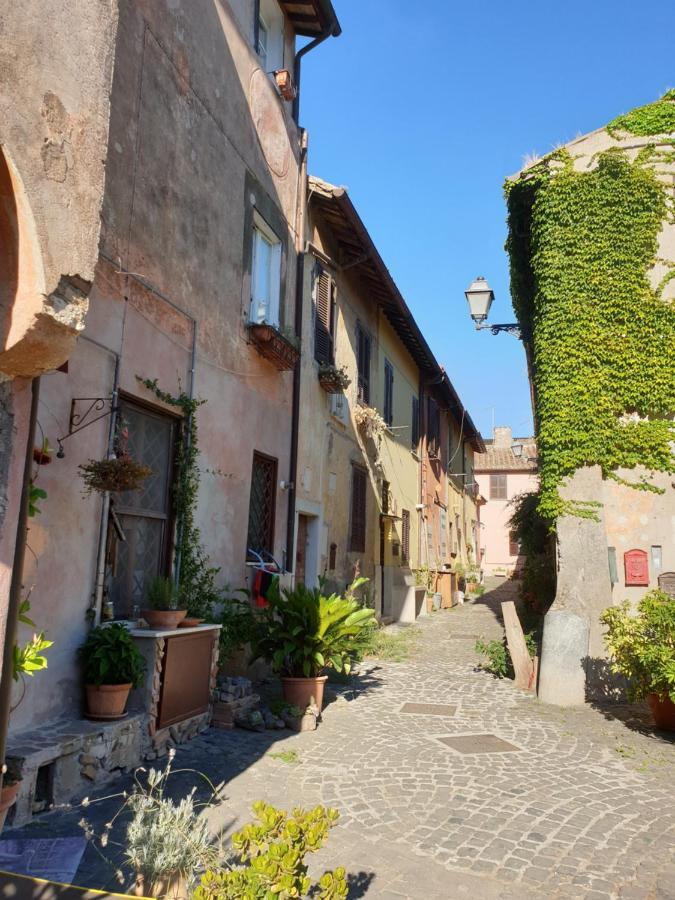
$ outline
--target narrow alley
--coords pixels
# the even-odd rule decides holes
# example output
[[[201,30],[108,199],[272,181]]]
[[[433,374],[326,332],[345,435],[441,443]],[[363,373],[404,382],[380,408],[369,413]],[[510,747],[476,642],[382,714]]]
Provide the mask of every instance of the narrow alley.
[[[495,611],[511,590],[507,581],[478,600],[419,619],[410,659],[402,663],[367,661],[350,687],[336,686],[318,731],[304,734],[211,730],[178,750],[174,768],[201,771],[221,785],[219,804],[207,811],[213,831],[226,837],[250,819],[250,803],[260,798],[284,808],[321,803],[339,808],[342,820],[312,864],[318,871],[343,864],[349,873],[350,897],[389,898],[595,898],[675,898],[675,864],[669,854],[675,832],[672,780],[667,776],[675,760],[675,745],[632,710],[633,719],[619,720],[623,708],[613,707],[611,716],[591,707],[565,710],[540,704],[535,697],[476,669],[475,639],[502,635]],[[78,819],[106,822],[113,806],[107,802],[45,815],[21,833],[39,836],[79,834]],[[114,869],[90,846],[74,880],[77,884],[115,887]],[[177,796],[195,783],[194,775],[172,775]],[[437,704],[439,709],[415,709],[415,704]]]

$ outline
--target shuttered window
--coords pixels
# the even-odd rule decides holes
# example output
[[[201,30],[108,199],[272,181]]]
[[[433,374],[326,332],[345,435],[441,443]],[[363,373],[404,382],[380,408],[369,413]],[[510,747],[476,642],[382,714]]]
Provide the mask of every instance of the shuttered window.
[[[394,375],[394,370],[392,364],[387,360],[385,360],[384,369],[384,419],[387,425],[393,425],[393,397]]]
[[[429,454],[436,457],[440,455],[440,412],[437,403],[433,398],[429,397],[427,403],[427,436],[428,450]]]
[[[508,499],[507,490],[507,475],[502,473],[500,474],[490,474],[490,499],[497,499],[504,500]]]
[[[265,552],[269,554],[273,554],[274,540],[274,529],[277,474],[277,460],[254,451],[253,460],[247,538],[247,556],[251,556],[248,551],[253,550],[259,553]]]
[[[315,280],[314,295],[314,352],[316,361],[325,364],[333,364],[335,357],[335,329],[336,307],[335,284],[329,273],[319,266]]]
[[[357,466],[353,466],[352,473],[351,521],[350,526],[350,551],[365,552],[366,536],[366,504],[367,474],[365,470]]]
[[[413,395],[412,400],[411,432],[411,450],[418,451],[420,433],[419,398]]]
[[[410,512],[406,509],[402,510],[401,535],[402,563],[405,565],[409,564],[410,558]]]
[[[516,533],[513,531],[509,531],[509,556],[518,556],[520,553],[520,546],[517,537]]]
[[[356,333],[358,381],[357,388],[357,397],[359,401],[365,404],[370,404],[370,371],[371,349],[371,337],[362,327],[359,322]]]

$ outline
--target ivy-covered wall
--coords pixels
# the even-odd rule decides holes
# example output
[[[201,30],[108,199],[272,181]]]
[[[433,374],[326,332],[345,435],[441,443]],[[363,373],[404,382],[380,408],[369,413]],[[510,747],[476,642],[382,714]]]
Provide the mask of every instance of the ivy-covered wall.
[[[542,486],[541,512],[553,522],[563,513],[595,518],[601,498],[562,500],[560,484],[582,466],[599,466],[605,478],[619,479],[640,490],[658,491],[651,473],[672,473],[675,467],[671,446],[675,405],[675,315],[672,296],[675,258],[661,258],[663,229],[673,222],[673,175],[675,152],[675,92],[670,92],[660,101],[615,119],[605,130],[551,154],[506,183],[509,223],[507,247],[510,256],[512,297],[516,314],[530,336],[532,380],[534,384]],[[635,476],[624,480],[618,470],[631,470]]]

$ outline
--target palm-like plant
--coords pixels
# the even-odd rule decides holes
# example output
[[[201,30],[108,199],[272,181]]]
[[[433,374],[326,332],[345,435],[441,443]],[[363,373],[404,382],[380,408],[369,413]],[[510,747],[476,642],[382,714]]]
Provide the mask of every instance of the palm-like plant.
[[[319,588],[310,589],[300,583],[293,589],[279,589],[278,580],[268,594],[269,607],[260,623],[260,635],[254,647],[255,658],[261,657],[270,662],[274,670],[284,676],[312,678],[320,675],[325,669],[332,668],[339,672],[349,673],[353,659],[366,644],[376,623],[373,610],[364,606],[352,596],[353,585],[345,597],[334,594],[326,597]]]

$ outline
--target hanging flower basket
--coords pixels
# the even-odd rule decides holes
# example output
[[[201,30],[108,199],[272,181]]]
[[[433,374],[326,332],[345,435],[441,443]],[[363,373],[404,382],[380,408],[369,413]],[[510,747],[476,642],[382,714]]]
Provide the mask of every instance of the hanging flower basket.
[[[332,394],[342,393],[352,383],[344,367],[339,368],[333,365],[327,364],[320,366],[318,376],[320,385],[327,393]]]
[[[115,458],[100,460],[90,460],[85,464],[79,466],[81,476],[85,482],[86,494],[94,491],[102,493],[107,492],[119,493],[141,488],[145,479],[152,474],[152,469],[137,462],[126,452]]]

